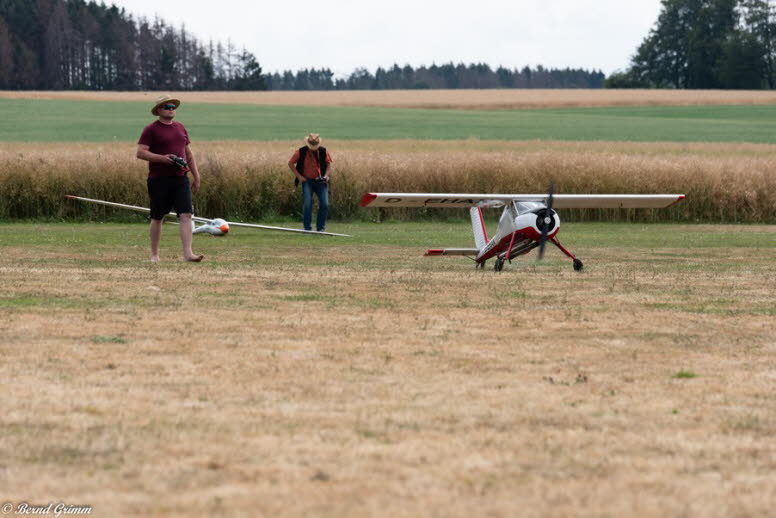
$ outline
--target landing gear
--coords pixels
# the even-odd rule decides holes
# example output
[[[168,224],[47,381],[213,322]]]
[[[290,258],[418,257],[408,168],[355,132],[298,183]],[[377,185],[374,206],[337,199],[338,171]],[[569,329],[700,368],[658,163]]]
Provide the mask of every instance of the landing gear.
[[[495,257],[494,268],[494,272],[498,272],[502,271],[504,264],[504,260],[500,258],[502,257],[497,256]]]
[[[486,261],[482,261],[484,262],[478,262],[480,263],[475,262],[475,269],[484,269]]]
[[[575,271],[582,271],[583,267],[583,263],[559,242],[556,237],[553,237],[549,240],[555,245],[567,256],[573,260],[573,267]]]

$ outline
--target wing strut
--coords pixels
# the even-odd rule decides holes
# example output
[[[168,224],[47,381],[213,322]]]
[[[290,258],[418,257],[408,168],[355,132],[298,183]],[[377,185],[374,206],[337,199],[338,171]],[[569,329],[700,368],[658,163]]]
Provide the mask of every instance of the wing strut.
[[[552,210],[554,190],[554,183],[550,183],[548,191],[548,199],[543,220],[541,237],[539,245],[538,260],[542,260],[544,256],[544,251],[548,235],[549,227],[553,217],[552,214]]]
[[[506,257],[510,264],[511,264],[511,257],[510,257],[513,245],[514,245],[515,238],[517,234],[517,231],[516,231],[512,233],[511,239],[509,245],[508,249],[507,247]]]

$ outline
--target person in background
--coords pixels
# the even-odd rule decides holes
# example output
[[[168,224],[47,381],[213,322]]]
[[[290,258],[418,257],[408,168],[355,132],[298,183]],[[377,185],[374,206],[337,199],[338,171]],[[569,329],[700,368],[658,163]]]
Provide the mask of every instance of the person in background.
[[[184,125],[174,120],[180,101],[163,95],[155,103],[151,111],[159,119],[145,127],[138,142],[136,157],[149,162],[149,171],[147,185],[150,201],[151,222],[150,227],[151,251],[151,261],[156,264],[159,260],[159,247],[163,218],[174,208],[179,218],[184,261],[199,262],[205,257],[192,252],[192,193],[196,193],[200,187],[200,177],[195,159],[190,147],[190,140]],[[188,171],[192,176],[191,183],[187,175]]]
[[[296,150],[288,163],[289,168],[296,177],[295,184],[302,183],[303,197],[303,226],[305,230],[311,231],[312,218],[313,192],[317,196],[319,204],[316,221],[316,231],[321,232],[325,231],[329,208],[328,197],[328,186],[332,169],[332,159],[326,148],[322,147],[320,135],[312,132],[303,139],[305,145]]]

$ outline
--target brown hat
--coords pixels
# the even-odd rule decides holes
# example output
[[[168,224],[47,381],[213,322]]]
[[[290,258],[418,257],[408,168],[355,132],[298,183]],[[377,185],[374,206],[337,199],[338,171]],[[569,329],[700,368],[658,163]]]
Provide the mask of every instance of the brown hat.
[[[175,104],[176,108],[181,104],[180,100],[171,97],[166,95],[165,95],[158,98],[155,102],[154,106],[151,111],[153,115],[157,116],[159,115],[158,111],[160,106],[164,104],[170,103],[171,104]]]
[[[303,139],[308,148],[312,150],[317,150],[321,143],[321,139],[319,134],[315,133],[311,133]]]

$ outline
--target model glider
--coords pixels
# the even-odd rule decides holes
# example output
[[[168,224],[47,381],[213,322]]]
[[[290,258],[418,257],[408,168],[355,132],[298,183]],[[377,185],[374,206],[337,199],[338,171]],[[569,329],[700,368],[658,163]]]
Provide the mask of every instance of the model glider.
[[[546,241],[551,242],[573,261],[574,270],[581,271],[584,264],[558,241],[557,236],[560,226],[560,219],[555,209],[576,208],[666,208],[679,202],[686,197],[682,194],[650,194],[644,195],[622,194],[590,195],[568,194],[555,194],[551,185],[547,194],[435,194],[413,193],[366,193],[360,202],[363,207],[397,207],[470,208],[470,212],[475,244],[476,248],[453,248],[431,249],[426,252],[427,256],[459,255],[472,257],[476,267],[483,268],[487,260],[494,258],[496,271],[502,271],[505,262],[527,253],[535,248],[539,248],[538,257],[542,260]],[[504,208],[494,236],[489,239],[484,222],[482,208]]]
[[[210,219],[194,216],[192,216],[192,224],[200,223],[200,225],[195,225],[193,229],[194,234],[204,233],[216,236],[223,236],[229,233],[231,227],[243,227],[288,232],[318,235],[345,237],[353,237],[349,235],[327,232],[320,232],[289,228],[237,222],[231,222],[220,218]],[[151,213],[149,208],[81,197],[66,194],[65,198],[114,207],[132,210],[145,213]],[[177,217],[175,213],[169,213],[166,217]]]

